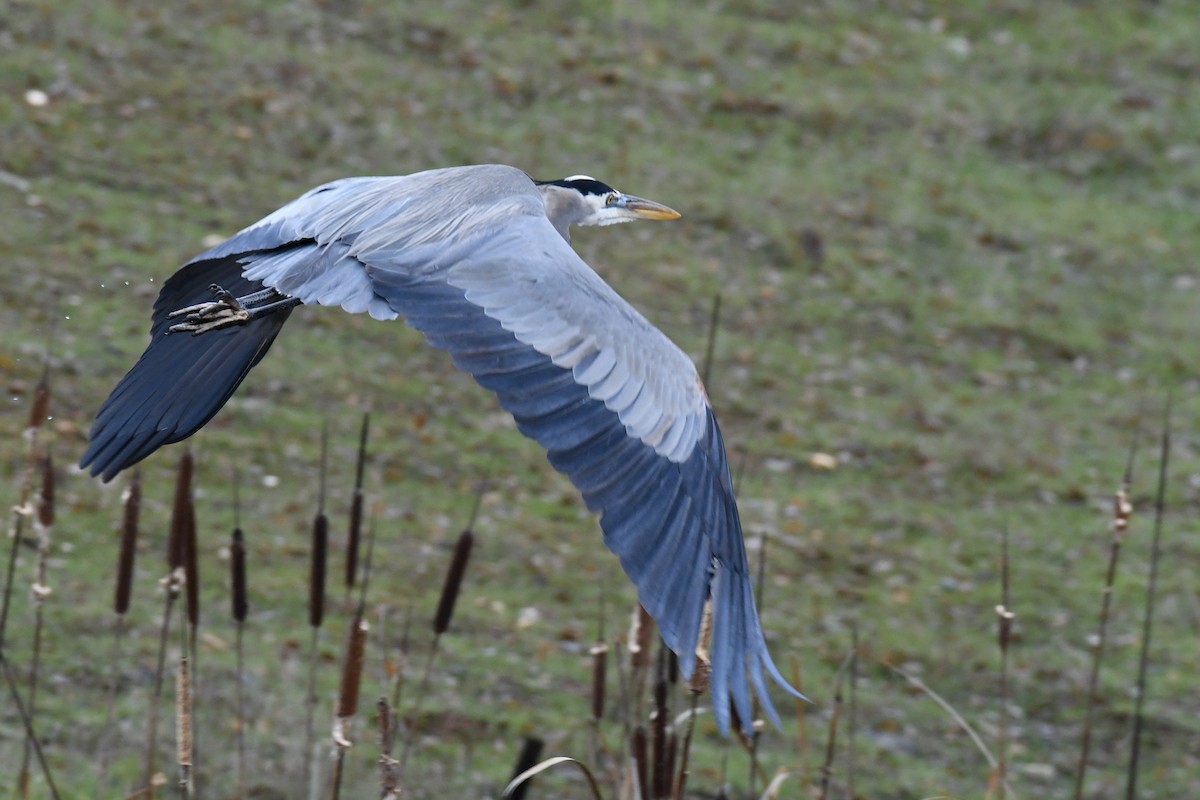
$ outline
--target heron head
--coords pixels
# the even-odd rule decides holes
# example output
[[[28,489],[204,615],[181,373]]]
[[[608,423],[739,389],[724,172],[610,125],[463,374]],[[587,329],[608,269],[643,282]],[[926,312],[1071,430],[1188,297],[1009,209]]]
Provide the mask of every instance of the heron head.
[[[571,225],[588,226],[602,226],[638,220],[673,220],[681,216],[678,212],[660,203],[623,193],[587,175],[576,175],[553,181],[537,182],[547,208],[547,215],[561,232]]]

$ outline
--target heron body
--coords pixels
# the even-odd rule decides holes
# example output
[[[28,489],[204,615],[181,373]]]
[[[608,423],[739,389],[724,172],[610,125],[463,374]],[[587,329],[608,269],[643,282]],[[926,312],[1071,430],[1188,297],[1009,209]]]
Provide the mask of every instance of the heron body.
[[[150,345],[98,411],[81,464],[107,480],[161,447],[192,435],[218,411],[264,355],[297,304],[328,305],[386,320],[402,317],[498,398],[523,433],[544,446],[551,464],[570,478],[600,520],[606,545],[614,551],[687,677],[693,672],[704,606],[711,599],[710,669],[714,713],[722,730],[728,730],[731,699],[745,725],[751,721],[750,686],[776,723],[763,671],[792,692],[769,656],[756,611],[743,538],[722,438],[697,372],[689,357],[606,284],[569,245],[569,226],[679,217],[671,208],[621,193],[585,175],[539,184],[514,167],[486,165],[435,170],[405,176],[350,178],[319,186],[189,262],[164,284],[154,308]],[[230,300],[205,303],[215,283]]]

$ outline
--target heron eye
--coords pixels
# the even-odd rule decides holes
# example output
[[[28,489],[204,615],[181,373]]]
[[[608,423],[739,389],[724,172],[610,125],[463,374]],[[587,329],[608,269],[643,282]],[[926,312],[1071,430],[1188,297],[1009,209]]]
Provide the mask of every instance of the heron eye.
[[[611,192],[606,198],[606,205],[612,205],[616,203],[618,198],[617,194]]]

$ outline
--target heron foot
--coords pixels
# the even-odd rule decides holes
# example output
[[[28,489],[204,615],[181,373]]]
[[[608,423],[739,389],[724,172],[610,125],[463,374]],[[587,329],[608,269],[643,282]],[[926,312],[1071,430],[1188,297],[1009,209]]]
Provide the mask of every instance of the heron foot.
[[[197,304],[169,312],[168,317],[173,319],[182,317],[183,321],[171,326],[167,332],[189,332],[196,335],[248,322],[254,316],[241,302],[228,291],[214,284],[209,287],[216,299],[212,301]]]

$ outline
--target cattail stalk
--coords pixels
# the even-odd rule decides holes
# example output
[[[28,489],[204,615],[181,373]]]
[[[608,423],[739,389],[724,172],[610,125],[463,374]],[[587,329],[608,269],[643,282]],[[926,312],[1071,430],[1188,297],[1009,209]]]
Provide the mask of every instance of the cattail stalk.
[[[148,737],[145,776],[145,790],[152,798],[156,772],[157,738],[160,703],[166,667],[167,644],[173,607],[184,587],[186,576],[184,568],[186,531],[188,523],[188,506],[191,501],[191,482],[193,470],[193,461],[190,451],[185,451],[180,460],[177,472],[167,550],[168,574],[159,582],[165,589],[164,608],[160,630],[158,655],[155,674],[154,689],[148,723]]]
[[[191,796],[192,784],[193,748],[192,700],[189,676],[189,661],[186,648],[181,655],[176,680],[176,752],[179,771],[179,785],[181,797],[186,798]]]
[[[24,435],[27,443],[26,452],[26,466],[19,493],[19,502],[12,508],[12,521],[9,533],[10,545],[2,602],[0,602],[0,652],[3,651],[15,574],[15,568],[20,544],[23,539],[25,519],[34,515],[37,511],[28,503],[33,490],[33,482],[41,451],[38,440],[38,435],[48,416],[51,395],[48,380],[48,368],[43,370],[42,378],[36,387],[29,420]]]
[[[1114,496],[1113,515],[1111,525],[1111,540],[1097,632],[1094,641],[1092,660],[1085,698],[1084,720],[1082,727],[1079,760],[1075,778],[1074,800],[1082,800],[1089,757],[1095,702],[1099,680],[1099,675],[1107,641],[1107,630],[1118,564],[1123,541],[1127,533],[1133,509],[1129,496],[1132,486],[1133,466],[1139,442],[1140,428],[1136,426],[1122,481]]]
[[[448,629],[474,541],[474,534],[469,526],[460,535],[448,570],[433,622],[434,639],[423,671],[413,716],[415,721],[426,693],[434,659],[437,653],[441,637]],[[399,769],[402,775],[414,742],[413,730],[411,726],[407,731],[405,746],[401,756]],[[472,514],[472,525],[478,509],[478,496],[476,506]],[[483,496],[481,487],[479,497]]]
[[[380,770],[381,800],[399,800],[400,794],[400,783],[396,768],[399,762],[391,756],[394,745],[395,725],[393,714],[386,697],[380,697],[376,704],[381,753],[378,762]]]
[[[1006,523],[1002,533],[1001,572],[1001,602],[996,609],[998,620],[998,642],[1000,653],[1000,727],[998,741],[998,763],[997,776],[999,800],[1005,800],[1005,792],[1007,776],[1007,764],[1009,713],[1009,649],[1015,614],[1011,611],[1010,596],[1010,586],[1009,531]]]
[[[834,701],[826,746],[825,759],[821,769],[821,779],[819,795],[819,800],[827,798],[831,780],[836,749],[837,730],[844,704],[843,695],[843,685],[847,669],[854,652],[849,652],[843,661],[837,673]]]
[[[52,590],[47,583],[47,560],[49,556],[51,537],[55,514],[54,504],[55,484],[53,464],[50,456],[46,455],[42,460],[40,493],[35,518],[35,528],[38,544],[34,585],[30,588],[34,607],[34,620],[31,662],[28,681],[28,712],[32,720],[36,718],[36,704],[41,658],[41,648],[44,625],[44,605]],[[28,735],[24,741],[19,779],[19,792],[22,797],[27,797],[32,743]]]
[[[21,696],[16,677],[13,672],[12,667],[0,649],[0,669],[3,673],[9,692],[23,725],[25,733],[32,745],[33,751],[41,767],[42,773],[52,798],[56,800],[60,798],[59,794],[39,739],[36,735],[30,715]]]
[[[236,627],[235,638],[237,694],[236,726],[237,736],[237,796],[240,800],[244,795],[245,757],[245,689],[243,631],[248,611],[246,562],[246,552],[243,530],[235,525],[231,540],[230,551],[232,614]],[[235,499],[235,516],[237,503]]]
[[[325,493],[327,472],[328,428],[327,422],[322,429],[319,474],[318,509],[313,521],[308,594],[308,614],[310,629],[307,706],[304,757],[308,763],[310,795],[314,794],[319,781],[318,770],[318,760],[315,756],[314,718],[318,700],[316,693],[319,636],[324,614],[328,540],[328,522],[325,512]]]
[[[1161,436],[1159,472],[1156,496],[1145,609],[1142,626],[1141,646],[1136,683],[1135,704],[1133,718],[1131,752],[1127,771],[1126,800],[1135,799],[1140,760],[1141,742],[1144,719],[1143,709],[1146,693],[1146,686],[1159,565],[1161,554],[1160,546],[1165,508],[1165,496],[1170,452],[1172,399],[1169,395],[1164,413],[1163,428]]]
[[[114,593],[114,611],[117,616],[108,673],[111,681],[108,696],[106,715],[103,731],[111,731],[119,684],[118,673],[121,645],[125,628],[124,618],[130,606],[139,522],[141,497],[140,470],[135,470],[129,485],[124,493],[120,543],[117,570],[117,580]],[[98,744],[99,754],[99,776],[97,782],[97,799],[105,799],[111,750],[111,736],[102,735]]]

